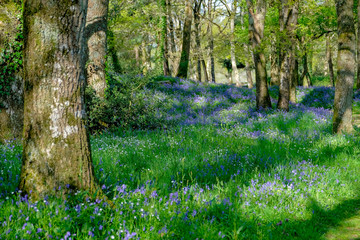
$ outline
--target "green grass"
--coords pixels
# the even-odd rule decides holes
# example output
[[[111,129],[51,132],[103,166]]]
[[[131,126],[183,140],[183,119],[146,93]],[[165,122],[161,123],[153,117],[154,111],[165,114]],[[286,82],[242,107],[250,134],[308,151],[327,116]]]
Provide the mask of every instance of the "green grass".
[[[116,207],[110,208],[107,204],[82,201],[82,192],[65,200],[51,198],[34,204],[22,198],[15,191],[18,179],[14,176],[19,175],[21,146],[15,143],[0,147],[0,157],[7,160],[1,162],[1,192],[7,192],[0,200],[0,239],[35,239],[64,238],[68,232],[75,239],[125,239],[135,233],[134,239],[245,239],[342,239],[359,238],[358,229],[360,202],[359,192],[360,152],[360,138],[358,134],[338,136],[331,135],[331,112],[322,112],[316,109],[307,110],[293,107],[289,113],[270,111],[259,114],[250,111],[253,105],[237,100],[233,109],[223,109],[222,114],[234,113],[234,109],[247,111],[248,116],[244,122],[229,122],[216,125],[209,124],[182,125],[160,130],[120,130],[92,136],[91,143],[94,164],[98,180]]]

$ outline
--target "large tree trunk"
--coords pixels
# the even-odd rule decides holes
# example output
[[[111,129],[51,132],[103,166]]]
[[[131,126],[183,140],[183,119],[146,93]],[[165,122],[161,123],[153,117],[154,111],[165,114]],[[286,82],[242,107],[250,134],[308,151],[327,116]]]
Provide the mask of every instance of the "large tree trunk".
[[[161,5],[163,10],[162,23],[161,21],[162,26],[161,43],[161,48],[163,63],[163,73],[165,76],[169,76],[170,74],[169,64],[168,57],[169,56],[168,49],[168,39],[167,34],[168,36],[167,29],[168,29],[167,22],[168,22],[167,19],[168,18],[167,13],[168,15],[167,8],[167,0],[161,0]]]
[[[328,69],[330,80],[332,86],[335,86],[335,81],[333,65],[332,56],[332,52],[330,35],[328,35],[326,41],[326,56],[328,65]]]
[[[24,31],[25,41],[24,62],[25,98],[23,148],[23,161],[19,188],[25,194],[29,194],[33,200],[57,193],[60,189],[66,192],[70,190],[85,190],[93,195],[98,189],[94,174],[88,134],[85,125],[86,111],[85,113],[84,92],[86,83],[85,74],[85,61],[84,54],[86,46],[84,35],[84,30],[86,21],[87,1],[83,0],[76,1],[54,0],[24,0]]]
[[[357,76],[356,85],[356,89],[360,89],[360,2],[358,2],[357,11]]]
[[[181,55],[178,73],[177,72],[177,77],[183,78],[187,78],[188,76],[188,71],[190,55],[191,36],[191,32],[192,18],[193,18],[192,13],[192,0],[186,0],[185,11],[185,20],[183,30],[183,39]]]
[[[295,86],[292,83],[295,60],[295,45],[296,47],[295,29],[297,24],[298,12],[298,6],[299,2],[296,0],[294,2],[287,0],[282,0],[281,3],[279,17],[280,25],[281,41],[280,68],[280,81],[279,96],[277,108],[282,110],[289,111],[290,93],[291,87]]]
[[[0,55],[0,70],[1,74],[0,79],[0,143],[16,138],[21,138],[23,126],[23,84],[21,64],[20,63],[18,69],[12,71],[6,70],[5,75],[2,70],[13,68],[9,66],[16,57],[18,61],[22,59],[14,56],[9,59],[3,59]],[[13,54],[17,54],[21,53],[21,50],[14,50],[14,47],[10,47],[9,42],[15,42],[19,45],[21,45],[22,41],[18,27],[20,23],[17,16],[22,13],[17,9],[21,9],[16,1],[9,1],[5,2],[0,0],[0,53],[5,50],[13,52]],[[5,80],[5,82],[9,83],[8,86],[2,86],[1,80]]]
[[[107,86],[106,81],[106,69],[107,39],[107,18],[108,14],[109,0],[88,0],[88,5],[86,21],[86,35],[88,55],[87,66],[87,81],[88,85],[92,87],[95,91],[97,96],[104,97],[105,91]]]
[[[240,86],[240,82],[239,73],[237,66],[236,58],[235,43],[235,21],[237,5],[237,1],[233,1],[232,7],[230,15],[230,23],[231,27],[230,38],[231,55],[232,73],[232,77],[236,80],[232,82],[236,84],[236,86]]]
[[[256,12],[252,0],[247,0],[247,4],[249,12],[249,33],[253,48],[253,52],[255,68],[256,78],[256,105],[257,109],[264,108],[272,108],[271,103],[270,96],[268,90],[267,79],[266,64],[265,55],[263,51],[261,46],[261,42],[264,36],[265,19],[266,11],[266,0],[258,0],[256,4]]]
[[[352,119],[352,104],[354,80],[355,60],[355,31],[353,13],[353,0],[336,0],[336,6],[338,29],[338,50],[337,73],[337,79],[335,92],[333,124],[333,132],[339,134],[343,132],[353,132]]]

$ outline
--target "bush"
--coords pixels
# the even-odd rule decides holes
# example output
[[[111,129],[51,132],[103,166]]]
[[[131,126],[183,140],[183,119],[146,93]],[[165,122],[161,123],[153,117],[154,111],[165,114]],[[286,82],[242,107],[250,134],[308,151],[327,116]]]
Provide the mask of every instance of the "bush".
[[[156,98],[153,90],[150,90],[144,87],[151,82],[150,78],[141,75],[135,76],[129,76],[110,73],[108,77],[108,88],[106,91],[105,98],[100,98],[95,95],[95,91],[89,87],[86,90],[86,97],[88,117],[87,125],[92,133],[97,133],[107,129],[119,128],[119,127],[127,129],[153,129],[163,127],[165,123],[165,114],[162,113],[161,100]]]

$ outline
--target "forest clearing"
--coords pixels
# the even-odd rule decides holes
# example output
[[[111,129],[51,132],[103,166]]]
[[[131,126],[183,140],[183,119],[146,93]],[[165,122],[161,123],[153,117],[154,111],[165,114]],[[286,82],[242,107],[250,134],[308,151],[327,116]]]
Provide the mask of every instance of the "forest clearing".
[[[0,0],[0,239],[62,239],[197,239],[360,239],[360,2],[351,0],[255,0],[24,0]]]

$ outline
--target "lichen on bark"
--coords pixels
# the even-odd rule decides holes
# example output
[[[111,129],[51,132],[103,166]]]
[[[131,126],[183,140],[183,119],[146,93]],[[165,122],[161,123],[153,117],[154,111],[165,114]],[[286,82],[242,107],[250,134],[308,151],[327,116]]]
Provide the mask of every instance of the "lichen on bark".
[[[87,0],[72,1],[68,0],[24,0],[24,21],[25,49],[24,53],[25,105],[23,145],[23,161],[20,184],[19,188],[25,193],[29,194],[35,199],[60,192],[65,193],[71,190],[85,190],[92,194],[99,190],[94,174],[88,134],[85,125],[85,105],[84,101],[85,75],[85,60],[84,55],[85,47],[84,34]]]

